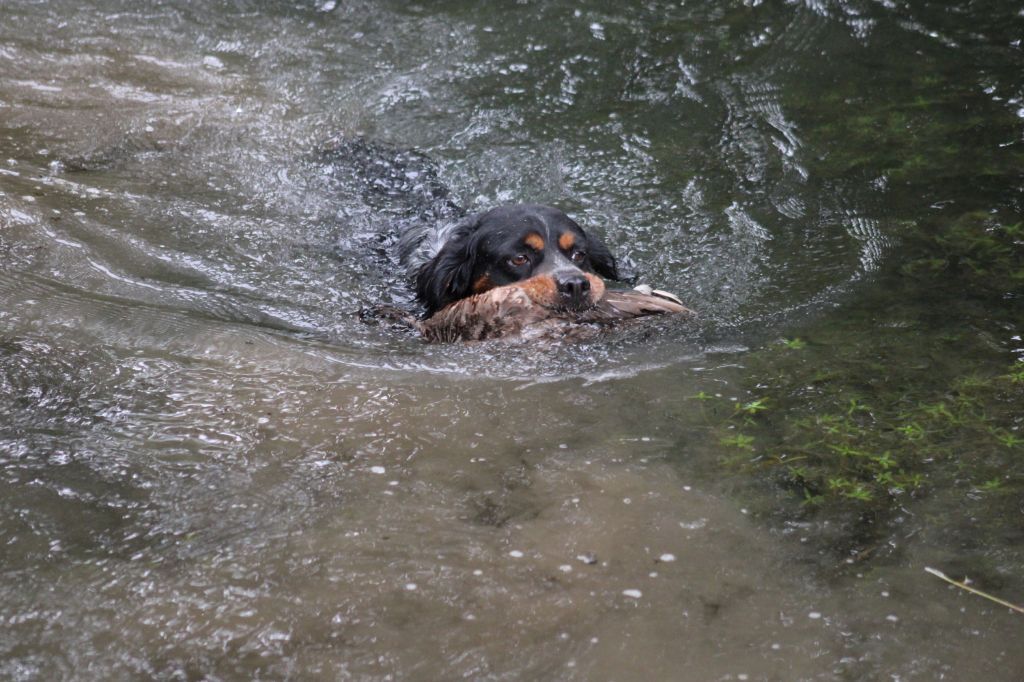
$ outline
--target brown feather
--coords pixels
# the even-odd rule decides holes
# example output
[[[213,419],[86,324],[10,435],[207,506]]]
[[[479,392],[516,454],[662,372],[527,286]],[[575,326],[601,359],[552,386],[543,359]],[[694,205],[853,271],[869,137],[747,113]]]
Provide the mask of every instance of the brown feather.
[[[514,336],[530,338],[573,336],[596,325],[604,325],[651,315],[676,314],[695,315],[692,311],[670,299],[637,291],[606,290],[593,307],[580,311],[572,311],[549,307],[538,302],[534,290],[520,283],[495,288],[450,304],[426,320],[417,323],[417,328],[428,341],[476,341]]]

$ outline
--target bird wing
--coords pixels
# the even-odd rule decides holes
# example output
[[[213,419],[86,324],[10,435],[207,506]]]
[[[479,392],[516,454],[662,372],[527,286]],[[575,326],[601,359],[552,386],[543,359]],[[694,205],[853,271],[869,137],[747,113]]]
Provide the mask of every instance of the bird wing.
[[[581,324],[607,323],[653,315],[673,314],[696,315],[693,311],[674,300],[655,294],[646,294],[639,291],[608,290],[595,306],[582,311],[573,311],[549,308],[534,302],[526,289],[515,284],[500,287],[454,302],[417,325],[425,339],[432,341],[476,341],[525,334],[529,336],[555,336]]]

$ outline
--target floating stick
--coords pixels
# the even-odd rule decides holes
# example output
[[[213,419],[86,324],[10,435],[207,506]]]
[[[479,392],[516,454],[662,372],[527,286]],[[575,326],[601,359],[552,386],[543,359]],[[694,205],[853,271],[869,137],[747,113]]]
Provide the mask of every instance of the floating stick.
[[[942,572],[936,569],[929,567],[924,567],[925,571],[955,586],[984,598],[1015,611],[1024,614],[1024,607],[1019,606],[1001,599],[982,591],[972,587],[963,582],[957,581],[950,578]]]

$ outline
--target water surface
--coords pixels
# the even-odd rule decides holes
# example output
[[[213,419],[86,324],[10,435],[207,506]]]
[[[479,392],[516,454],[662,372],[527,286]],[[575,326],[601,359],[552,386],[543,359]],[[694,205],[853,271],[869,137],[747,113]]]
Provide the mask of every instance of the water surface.
[[[0,18],[0,677],[15,679],[368,679],[1019,680],[1024,670],[1019,615],[941,585],[922,570],[933,564],[1017,602],[1024,600],[1018,389],[1003,376],[1024,354],[1021,333],[1021,238],[1024,96],[1020,11],[1010,3],[932,5],[867,2],[524,3],[495,8],[475,3],[3,3]],[[403,331],[361,321],[360,309],[410,300],[387,248],[399,224],[436,217],[418,181],[425,178],[470,212],[509,202],[553,203],[602,236],[649,283],[676,292],[702,315],[700,325],[668,320],[576,345],[424,345]],[[765,466],[808,416],[840,409],[871,434],[893,431],[882,412],[948,400],[970,375],[982,383],[970,413],[940,436],[954,455],[919,461],[921,481],[863,505],[848,493],[802,503],[811,490]],[[374,159],[411,164],[410,182],[377,176],[365,160],[323,152],[338,141],[365,140]],[[745,419],[735,406],[768,394],[771,411]],[[740,431],[758,439],[749,451],[728,437]],[[849,399],[877,406],[868,419]]]

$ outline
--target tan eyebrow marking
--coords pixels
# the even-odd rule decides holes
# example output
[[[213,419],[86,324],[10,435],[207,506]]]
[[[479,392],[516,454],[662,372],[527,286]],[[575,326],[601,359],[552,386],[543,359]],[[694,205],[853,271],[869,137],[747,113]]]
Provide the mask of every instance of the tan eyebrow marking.
[[[558,238],[558,243],[562,250],[568,251],[575,243],[576,235],[571,232],[565,232]]]
[[[531,232],[524,238],[524,243],[536,251],[543,251],[545,244],[544,240],[539,234]]]

